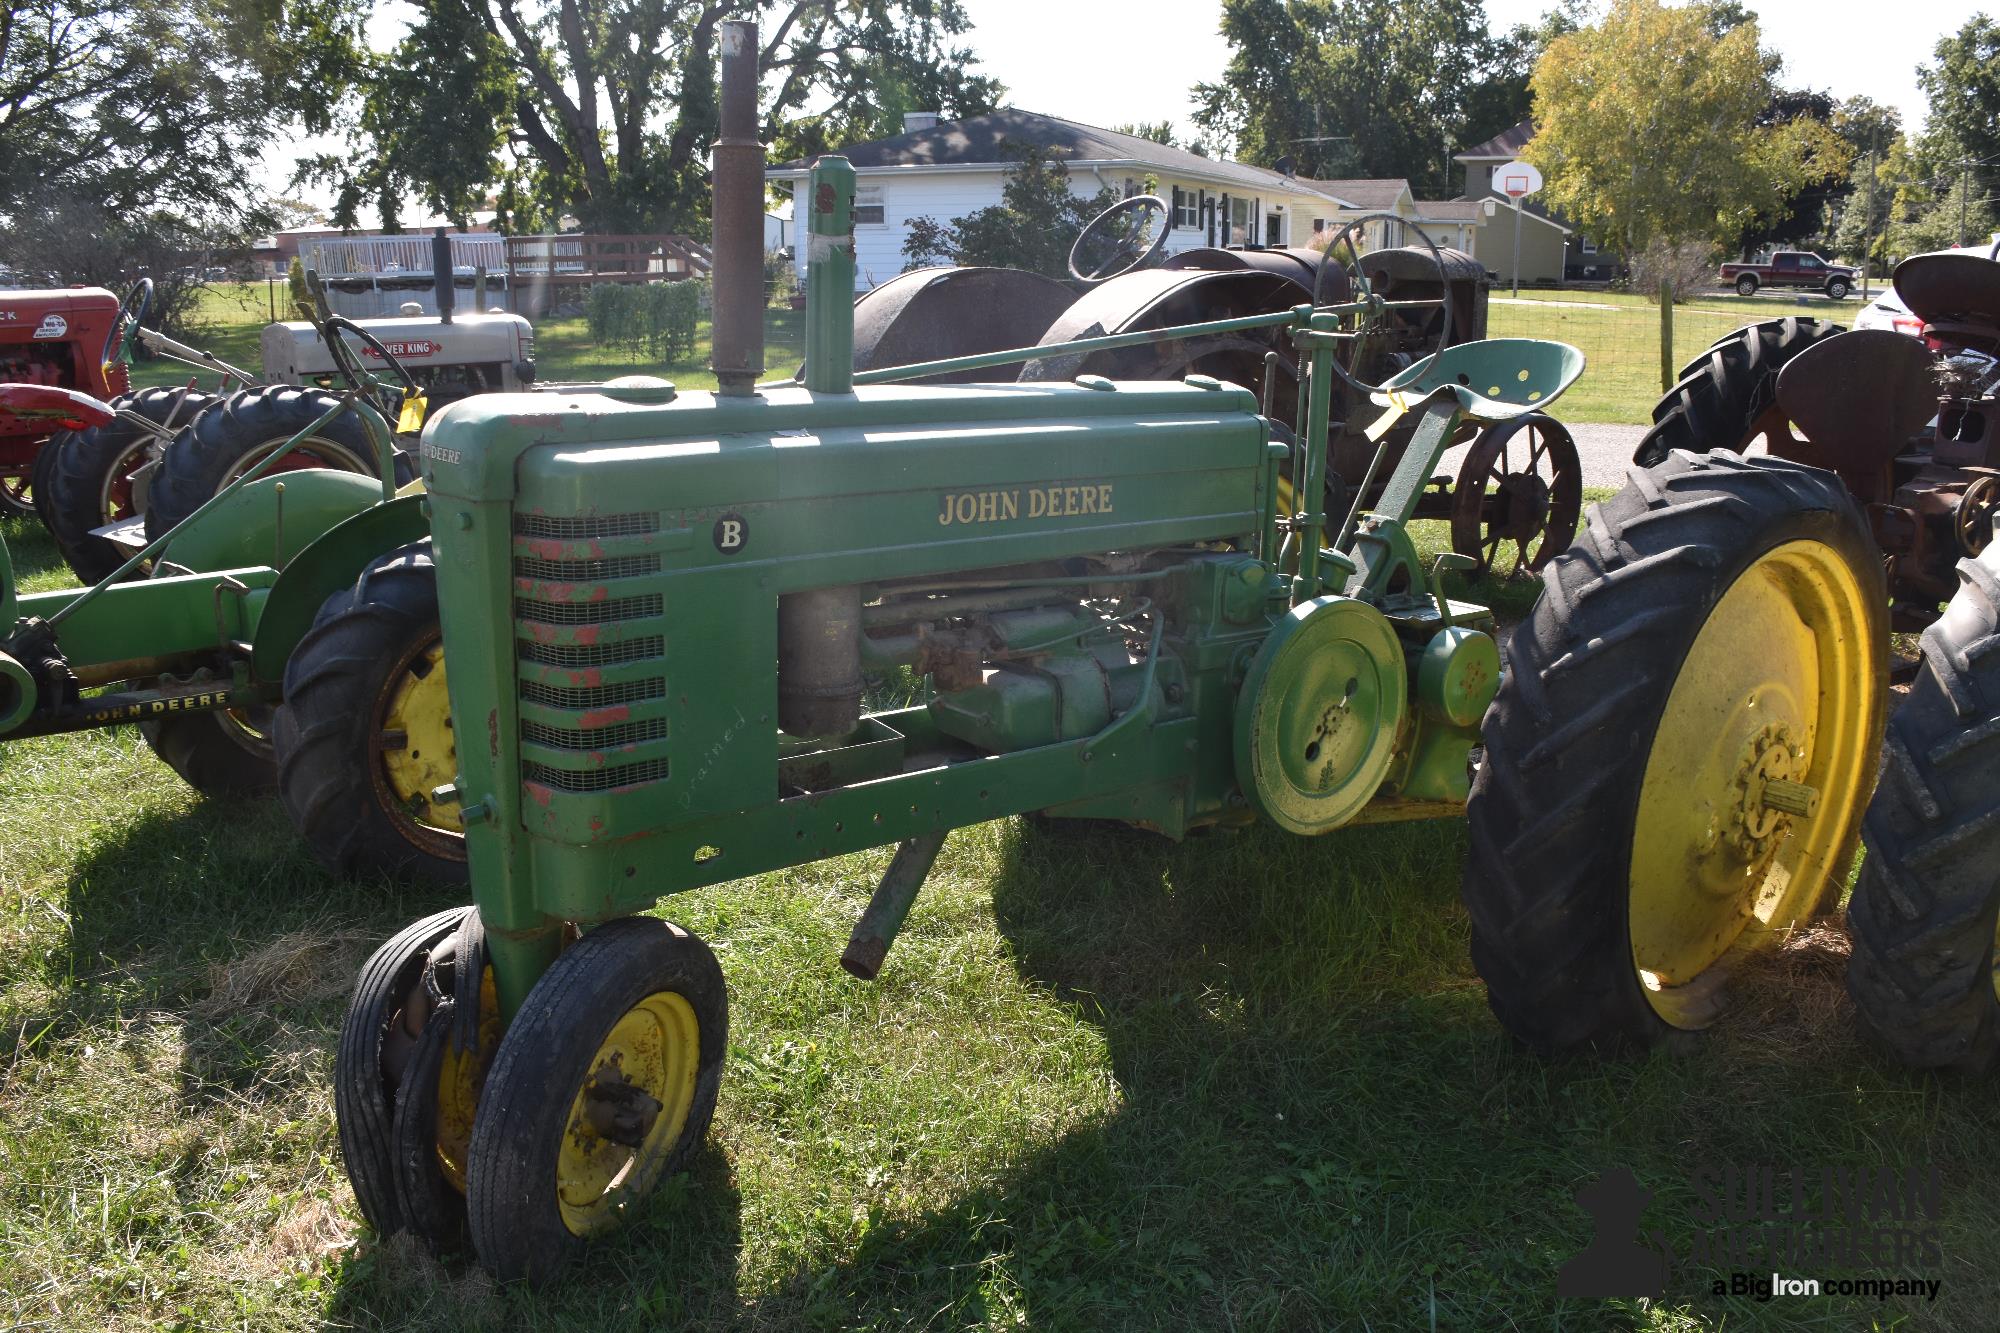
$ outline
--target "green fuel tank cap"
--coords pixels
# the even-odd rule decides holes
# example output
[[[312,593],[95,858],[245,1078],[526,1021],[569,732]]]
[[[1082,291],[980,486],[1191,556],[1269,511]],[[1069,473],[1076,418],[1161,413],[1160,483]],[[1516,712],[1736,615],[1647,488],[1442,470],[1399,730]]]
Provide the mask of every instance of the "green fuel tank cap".
[[[619,401],[647,404],[660,404],[673,400],[678,391],[672,382],[651,375],[629,375],[607,381],[597,389],[604,395]],[[568,386],[574,389],[583,386]]]

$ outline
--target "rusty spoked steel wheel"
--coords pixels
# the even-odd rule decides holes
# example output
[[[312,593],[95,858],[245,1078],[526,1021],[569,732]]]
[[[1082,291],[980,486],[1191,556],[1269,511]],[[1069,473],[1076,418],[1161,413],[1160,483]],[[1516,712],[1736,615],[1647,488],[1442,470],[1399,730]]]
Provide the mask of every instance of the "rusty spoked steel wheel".
[[[7,468],[0,472],[0,516],[24,517],[33,515],[36,511],[32,493],[32,480],[33,464]],[[41,448],[46,449],[50,445],[44,444]]]
[[[1515,548],[1511,574],[1537,573],[1574,540],[1581,511],[1581,468],[1572,436],[1558,421],[1542,413],[1530,413],[1490,427],[1476,438],[1464,460],[1452,493],[1451,527],[1453,550],[1477,561],[1476,577],[1495,569],[1508,542]]]

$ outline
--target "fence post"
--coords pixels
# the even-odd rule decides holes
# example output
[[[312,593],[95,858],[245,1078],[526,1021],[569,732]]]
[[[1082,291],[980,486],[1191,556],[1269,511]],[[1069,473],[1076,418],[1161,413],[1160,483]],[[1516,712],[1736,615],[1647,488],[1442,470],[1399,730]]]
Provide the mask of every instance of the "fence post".
[[[1662,394],[1673,388],[1675,382],[1674,375],[1675,361],[1673,347],[1673,292],[1671,278],[1663,277],[1660,284],[1659,296],[1660,312],[1660,385]]]

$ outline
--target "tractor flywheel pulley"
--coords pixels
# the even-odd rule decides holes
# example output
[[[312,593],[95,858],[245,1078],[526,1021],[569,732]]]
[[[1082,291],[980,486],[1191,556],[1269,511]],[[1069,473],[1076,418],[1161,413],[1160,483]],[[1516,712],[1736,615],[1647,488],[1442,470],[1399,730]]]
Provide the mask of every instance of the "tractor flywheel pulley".
[[[1252,661],[1235,709],[1235,748],[1238,780],[1251,801],[1273,822],[1293,833],[1319,834],[1345,823],[1375,794],[1389,765],[1408,690],[1403,652],[1392,626],[1374,607],[1354,599],[1329,595],[1296,606],[1270,635]]]

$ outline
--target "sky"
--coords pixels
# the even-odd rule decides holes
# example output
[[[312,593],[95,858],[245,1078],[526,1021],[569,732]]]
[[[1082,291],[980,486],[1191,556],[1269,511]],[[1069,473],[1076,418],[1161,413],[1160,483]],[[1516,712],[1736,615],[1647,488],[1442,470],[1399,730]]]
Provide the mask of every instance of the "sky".
[[[979,56],[981,69],[1006,84],[1008,104],[1106,127],[1128,122],[1171,120],[1184,131],[1192,130],[1192,85],[1219,77],[1230,51],[1217,30],[1220,0],[1149,0],[1144,5],[1112,0],[963,0],[975,27],[966,39]],[[1760,18],[1766,46],[1783,55],[1785,85],[1829,91],[1838,99],[1860,93],[1901,110],[1906,128],[1920,127],[1925,105],[1914,74],[1941,39],[1987,5],[1967,0],[1816,0],[1746,0]],[[286,193],[286,179],[296,154],[339,149],[338,143],[284,141],[268,154],[261,175],[272,193]],[[1498,31],[1536,18],[1549,7],[1548,0],[1485,0],[1491,27]],[[369,36],[380,47],[394,43],[402,4],[380,5]]]

